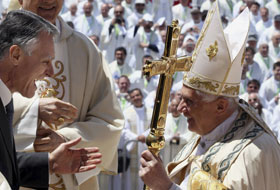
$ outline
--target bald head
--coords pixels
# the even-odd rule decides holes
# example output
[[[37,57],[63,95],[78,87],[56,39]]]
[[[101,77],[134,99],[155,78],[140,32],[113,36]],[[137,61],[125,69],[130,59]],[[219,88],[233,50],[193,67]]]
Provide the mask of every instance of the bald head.
[[[91,16],[92,10],[93,10],[93,6],[92,3],[88,2],[86,2],[83,7],[84,12],[87,17]]]

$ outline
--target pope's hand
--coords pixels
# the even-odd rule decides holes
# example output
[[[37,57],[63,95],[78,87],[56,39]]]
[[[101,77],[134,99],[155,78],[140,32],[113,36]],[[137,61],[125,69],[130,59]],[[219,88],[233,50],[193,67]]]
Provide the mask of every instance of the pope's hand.
[[[141,155],[140,162],[141,164],[139,172],[139,175],[145,184],[149,186],[151,189],[156,190],[169,190],[172,185],[172,183],[167,174],[165,170],[162,162],[160,158],[156,156],[153,155],[150,151],[146,150]]]
[[[53,124],[58,125],[62,124],[61,118],[63,118],[64,121],[62,122],[69,123],[73,122],[76,117],[77,119],[77,108],[71,104],[60,100],[56,98],[41,98],[39,104],[39,118],[48,124]]]
[[[34,143],[34,150],[37,152],[51,152],[55,149],[61,144],[65,142],[66,142],[66,140],[63,136],[48,128],[43,128],[41,127],[37,129],[37,132],[36,137]]]
[[[50,173],[63,174],[67,174],[83,172],[96,168],[96,164],[97,165],[101,163],[101,153],[99,153],[99,149],[97,147],[83,148],[70,148],[78,144],[81,140],[81,138],[79,138],[65,143],[63,143],[56,149],[51,153],[49,155],[49,167]]]

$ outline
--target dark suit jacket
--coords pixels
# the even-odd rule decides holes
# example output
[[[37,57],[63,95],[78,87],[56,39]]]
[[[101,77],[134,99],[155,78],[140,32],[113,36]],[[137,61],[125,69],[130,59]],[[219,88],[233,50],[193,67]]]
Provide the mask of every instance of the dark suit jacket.
[[[15,190],[19,189],[19,185],[20,186],[28,187],[36,189],[43,189],[48,187],[49,178],[48,157],[48,153],[16,153],[15,148],[12,130],[12,126],[10,126],[6,115],[5,109],[0,98],[0,170],[7,180],[12,189]]]

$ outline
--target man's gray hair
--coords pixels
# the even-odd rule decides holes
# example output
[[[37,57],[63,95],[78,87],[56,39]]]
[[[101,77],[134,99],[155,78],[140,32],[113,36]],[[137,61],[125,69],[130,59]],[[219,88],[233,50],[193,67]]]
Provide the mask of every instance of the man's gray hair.
[[[234,108],[237,104],[236,105],[236,101],[238,101],[238,98],[231,97],[221,96],[214,95],[208,94],[198,90],[195,90],[195,93],[202,98],[201,99],[201,100],[207,103],[210,102],[217,100],[218,98],[222,98],[227,100],[229,103],[228,109],[230,109],[230,110]]]
[[[31,12],[23,10],[18,10],[16,11],[12,11],[8,13],[6,17],[0,25],[0,61],[4,57],[7,52],[12,45],[17,45],[21,47],[24,51],[30,55],[32,50],[33,44],[35,44],[39,35],[42,31],[46,32],[50,35],[54,35],[58,33],[57,28],[49,22],[41,17]]]

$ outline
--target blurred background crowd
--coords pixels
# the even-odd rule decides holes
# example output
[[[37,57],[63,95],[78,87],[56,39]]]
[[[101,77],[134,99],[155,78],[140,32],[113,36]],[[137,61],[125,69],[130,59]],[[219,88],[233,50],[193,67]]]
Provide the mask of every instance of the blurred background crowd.
[[[148,134],[159,75],[147,78],[142,75],[141,69],[146,60],[157,60],[163,55],[166,35],[166,26],[171,24],[173,19],[177,19],[181,28],[180,40],[177,52],[177,56],[191,56],[203,25],[206,18],[207,12],[214,0],[90,0],[65,0],[60,16],[74,29],[89,37],[102,52],[108,64],[115,82],[116,93],[126,120],[119,146],[119,157],[128,154],[130,158],[126,160],[126,164],[130,163],[125,173],[126,166],[122,164],[123,159],[119,159],[119,176],[110,177],[104,174],[100,178],[100,189],[125,189],[141,189],[142,183],[138,177],[138,158],[142,151],[146,148],[145,139]],[[280,107],[279,103],[280,95],[280,0],[218,0],[221,18],[224,29],[242,10],[248,7],[250,11],[250,29],[245,52],[240,93],[240,97],[252,105],[280,140]],[[167,119],[165,134],[166,146],[162,153],[162,158],[165,164],[172,160],[174,156],[184,145],[192,140],[195,135],[187,129],[187,119],[176,110],[181,99],[180,90],[182,86],[183,73],[178,72],[174,74]],[[0,0],[0,19],[4,18],[8,10],[19,5],[10,0]]]

